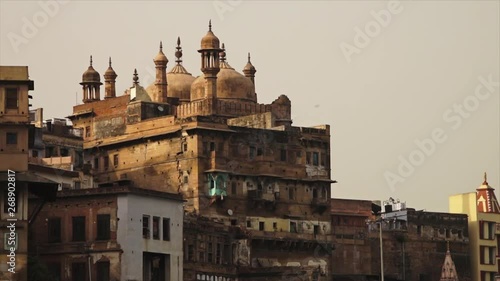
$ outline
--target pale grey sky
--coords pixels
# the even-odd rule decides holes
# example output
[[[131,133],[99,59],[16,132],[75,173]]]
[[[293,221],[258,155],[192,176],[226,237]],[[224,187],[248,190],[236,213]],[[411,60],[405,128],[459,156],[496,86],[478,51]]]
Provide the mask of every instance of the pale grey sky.
[[[208,20],[212,19],[213,31],[226,46],[228,62],[240,72],[246,62],[246,53],[251,51],[253,63],[257,69],[256,83],[259,102],[268,103],[284,93],[292,100],[292,115],[296,126],[331,124],[332,178],[340,182],[333,186],[333,197],[381,200],[393,197],[407,202],[410,207],[432,211],[448,211],[448,195],[474,191],[482,182],[483,172],[488,172],[488,181],[492,187],[499,189],[500,153],[499,126],[499,30],[500,6],[498,1],[401,1],[392,3],[372,1],[198,1],[14,1],[0,0],[0,65],[28,65],[31,79],[35,81],[33,108],[43,107],[46,118],[69,116],[76,101],[81,102],[80,76],[88,67],[89,55],[93,55],[95,69],[103,75],[110,55],[117,75],[117,90],[120,94],[132,84],[133,69],[137,68],[142,85],[152,83],[153,60],[162,39],[170,68],[175,64],[174,50],[177,36],[181,36],[185,67],[196,76],[200,74],[198,50],[201,37],[206,34]],[[407,160],[405,167],[398,169]]]

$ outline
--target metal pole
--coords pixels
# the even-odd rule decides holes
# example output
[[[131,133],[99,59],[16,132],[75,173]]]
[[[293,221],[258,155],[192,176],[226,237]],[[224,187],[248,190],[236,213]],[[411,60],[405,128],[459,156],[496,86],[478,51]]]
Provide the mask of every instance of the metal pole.
[[[384,281],[384,269],[383,252],[383,246],[382,229],[382,221],[380,221],[379,224],[379,229],[380,247],[380,255],[381,273],[381,281]]]

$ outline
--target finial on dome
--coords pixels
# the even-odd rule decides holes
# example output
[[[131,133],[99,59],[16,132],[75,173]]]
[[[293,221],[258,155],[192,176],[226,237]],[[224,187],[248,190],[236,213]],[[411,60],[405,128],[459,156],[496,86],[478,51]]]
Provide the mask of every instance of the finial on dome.
[[[182,62],[182,49],[180,45],[181,44],[180,37],[178,37],[177,41],[177,45],[176,49],[177,51],[175,53],[176,58],[177,58],[176,62],[179,66]]]
[[[211,18],[209,21],[209,31],[213,31],[212,30]]]
[[[162,46],[162,41],[160,41],[160,48],[159,46],[160,50],[161,52],[163,47]]]
[[[112,64],[111,57],[109,57],[109,67],[112,67]]]
[[[92,56],[92,55],[90,55],[90,66],[92,66],[92,61],[93,63]]]
[[[139,84],[138,80],[139,80],[138,74],[136,69],[134,69],[134,75],[133,73],[134,78],[133,76],[134,85],[138,85]]]
[[[251,59],[250,52],[248,52],[248,63],[251,63]]]
[[[219,57],[221,62],[225,62],[226,58],[225,48],[225,44],[223,42],[222,45],[221,52],[219,53]]]
[[[485,171],[484,176],[484,180],[483,185],[488,185],[487,178],[487,174]]]

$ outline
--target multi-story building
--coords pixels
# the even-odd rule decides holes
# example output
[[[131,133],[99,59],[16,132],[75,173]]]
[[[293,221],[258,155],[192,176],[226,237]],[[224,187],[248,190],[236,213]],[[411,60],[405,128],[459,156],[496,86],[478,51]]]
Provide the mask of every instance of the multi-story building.
[[[358,281],[379,280],[381,271],[381,260],[380,225],[382,225],[382,241],[384,276],[387,280],[427,281],[438,280],[442,275],[442,268],[443,256],[450,255],[455,262],[453,267],[461,280],[471,280],[470,260],[468,254],[468,235],[467,216],[462,214],[454,214],[419,211],[406,207],[405,203],[394,200],[385,201],[382,207],[371,201],[361,200],[332,199],[332,225],[335,236],[335,248],[332,259],[332,272],[334,280],[354,280]]]
[[[321,268],[322,279],[327,278],[331,248],[330,191],[331,180],[330,163],[330,129],[328,125],[304,128],[292,126],[290,100],[283,94],[270,104],[258,103],[255,88],[255,69],[249,58],[241,74],[228,64],[224,47],[209,26],[209,32],[201,40],[202,75],[194,77],[182,65],[182,52],[179,39],[176,50],[176,65],[167,73],[167,58],[160,43],[160,49],[154,60],[156,68],[156,82],[145,88],[140,85],[138,74],[134,73],[133,86],[120,96],[116,95],[115,84],[117,75],[110,64],[105,73],[104,100],[100,96],[101,77],[91,64],[82,76],[83,104],[75,106],[70,117],[75,127],[83,130],[84,164],[92,165],[92,174],[96,187],[129,179],[134,186],[182,194],[186,202],[185,211],[219,220],[226,225],[239,226],[251,232],[251,238],[247,241],[250,251],[249,264],[254,267],[289,266],[313,266]]]
[[[449,204],[450,212],[468,214],[468,219],[470,246],[470,255],[473,275],[472,276],[472,281],[493,281],[500,270],[500,264],[498,260],[499,255],[500,235],[500,208],[493,188],[488,184],[485,172],[483,184],[477,188],[476,192],[454,195],[449,198]]]
[[[2,243],[0,250],[0,280],[27,281],[28,226],[37,214],[28,213],[28,196],[39,196],[44,200],[53,199],[57,190],[57,184],[28,171],[29,127],[29,91],[34,89],[34,82],[28,78],[28,66],[0,66],[0,194],[0,232]]]
[[[30,236],[30,254],[39,258],[48,268],[52,275],[50,280],[69,281],[85,281],[89,280],[106,281],[131,280],[150,280],[154,281],[183,280],[183,200],[183,196],[151,190],[134,188],[124,185],[111,187],[60,191],[56,201],[46,204],[40,211],[30,230],[37,235]],[[36,206],[39,200],[34,200],[32,206]]]

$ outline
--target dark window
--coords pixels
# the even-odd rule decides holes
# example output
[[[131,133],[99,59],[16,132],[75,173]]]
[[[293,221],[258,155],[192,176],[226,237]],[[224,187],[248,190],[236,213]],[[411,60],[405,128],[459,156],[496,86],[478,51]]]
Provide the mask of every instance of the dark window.
[[[257,156],[259,156],[263,155],[263,149],[261,148],[257,148]]]
[[[110,263],[108,262],[97,262],[96,265],[96,281],[109,281],[110,279]]]
[[[249,219],[246,223],[247,228],[251,228],[251,222]]]
[[[49,218],[47,222],[48,236],[48,243],[57,243],[61,242],[61,218]]]
[[[254,159],[256,151],[256,148],[252,146],[250,146],[249,149],[249,157],[250,159]]]
[[[289,188],[289,200],[294,200],[295,198],[295,192],[293,191],[296,191],[292,188]]]
[[[32,152],[32,156],[33,158],[37,158],[38,156],[38,151],[37,150],[33,150]]]
[[[260,231],[264,231],[265,228],[263,227],[265,226],[264,222],[259,222],[259,229]]]
[[[97,170],[99,169],[99,158],[94,158],[94,169]]]
[[[296,222],[290,222],[290,232],[293,233],[297,233],[297,226]]]
[[[150,216],[146,215],[143,215],[142,223],[143,225],[143,238],[148,239],[150,238]]]
[[[49,158],[50,157],[54,156],[54,147],[46,147],[45,150],[45,157]]]
[[[91,135],[90,126],[86,126],[88,127],[85,127],[85,137],[90,137]]]
[[[313,198],[318,198],[318,193],[316,188],[313,188]]]
[[[237,226],[237,219],[231,219],[230,223],[231,221],[231,225],[235,226],[236,224]]]
[[[221,245],[222,244],[218,243],[216,245],[216,259],[215,263],[218,264],[222,263],[221,262],[221,254],[222,248],[221,250]]]
[[[215,143],[214,142],[210,142],[210,150],[211,152],[215,151]]]
[[[107,170],[108,170],[109,166],[109,156],[105,156],[104,159],[104,169]]]
[[[187,260],[190,261],[194,261],[194,245],[190,244],[188,246],[187,252],[188,250],[187,256]]]
[[[6,137],[6,144],[9,145],[16,145],[18,141],[17,138],[17,133],[9,132],[7,132]]]
[[[85,230],[86,232],[85,225],[85,216],[80,216],[76,217],[72,217],[72,240],[75,241],[85,241]]]
[[[310,152],[306,152],[306,164],[310,165],[311,163],[311,154]]]
[[[74,189],[81,189],[81,182],[79,181],[75,181],[74,184]]]
[[[223,257],[223,263],[225,264],[229,264],[231,260],[231,254],[229,245],[225,244],[224,246]]]
[[[85,281],[87,280],[87,276],[86,263],[84,262],[76,262],[78,263],[73,263],[71,269],[72,269],[71,276],[72,277],[71,280],[74,281]]]
[[[15,192],[10,192],[6,189],[4,189],[4,195],[3,199],[4,207],[4,213],[8,213],[12,212],[13,213],[17,213],[18,208],[20,207],[19,204],[19,191],[17,190],[13,191]],[[9,192],[10,194],[12,196],[9,196]]]
[[[319,153],[317,152],[313,152],[313,161],[312,161],[314,166],[318,166],[319,164]]]
[[[314,227],[313,232],[314,230],[314,235],[318,235],[320,231],[319,225],[314,225]]]
[[[281,149],[280,152],[280,160],[282,161],[286,161],[287,157],[287,154],[285,149]]]
[[[68,149],[64,148],[61,148],[60,151],[60,156],[64,157],[69,156],[69,152]]]
[[[232,195],[236,195],[237,194],[237,190],[236,186],[237,188],[237,184],[236,182],[232,182],[231,185],[231,193]]]
[[[165,241],[170,241],[170,219],[168,218],[163,218],[162,233],[164,242]]]
[[[113,157],[113,163],[114,167],[117,167],[119,163],[119,158],[118,154],[114,154]]]
[[[103,215],[97,215],[97,235],[96,239],[99,240],[109,240],[110,238],[110,215],[105,214]]]
[[[9,88],[7,89],[6,90],[6,96],[5,105],[6,109],[17,109],[18,107],[18,90],[15,88]]]
[[[188,145],[189,144],[185,143],[183,145],[183,151],[187,151],[188,149]]]
[[[49,263],[47,264],[47,268],[50,274],[50,280],[58,281],[60,280],[61,272],[61,265],[60,263],[52,262],[54,263]]]
[[[273,222],[273,229],[276,230],[277,230],[277,223],[275,222]]]
[[[212,243],[209,242],[208,244],[207,253],[207,262],[213,262],[213,248]]]
[[[160,222],[160,218],[158,217],[153,217],[153,239],[158,240],[160,239],[159,227]]]

